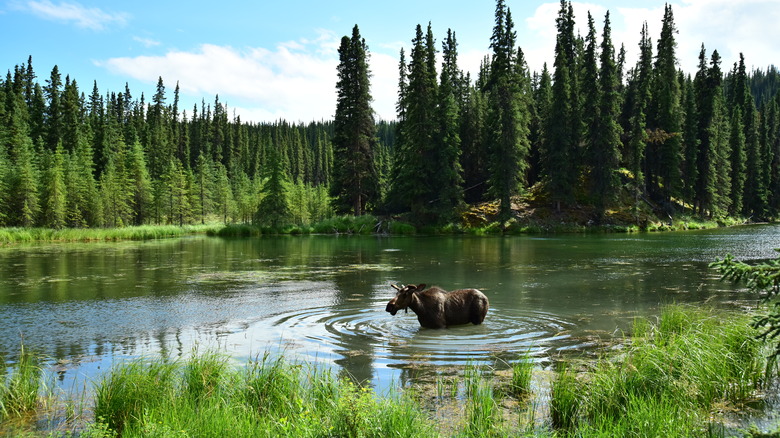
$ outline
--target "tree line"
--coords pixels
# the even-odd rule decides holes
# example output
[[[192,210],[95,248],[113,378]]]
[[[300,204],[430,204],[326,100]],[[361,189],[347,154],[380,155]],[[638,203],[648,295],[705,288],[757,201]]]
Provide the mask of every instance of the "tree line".
[[[329,192],[333,171],[332,121],[293,124],[283,120],[270,123],[245,123],[216,97],[213,103],[194,105],[190,112],[180,108],[178,83],[171,99],[161,77],[150,102],[133,96],[128,86],[121,92],[100,93],[95,82],[89,95],[81,91],[75,79],[63,78],[56,65],[42,86],[39,82],[30,57],[26,63],[16,65],[0,83],[0,226],[47,227],[111,227],[148,224],[180,224],[213,221],[256,223],[262,225],[307,224],[333,215]],[[390,145],[394,136],[392,124],[381,122],[374,126],[374,135]]]
[[[95,82],[89,95],[55,66],[41,85],[30,59],[14,67],[0,82],[0,226],[102,227],[149,224],[182,224],[217,220],[265,225],[306,224],[337,214],[408,213],[419,223],[452,222],[467,204],[498,199],[502,220],[511,217],[512,198],[534,186],[555,210],[583,204],[595,206],[599,221],[606,210],[628,196],[634,204],[651,203],[672,216],[683,206],[704,217],[736,216],[757,219],[775,217],[780,209],[780,137],[778,73],[774,67],[747,73],[743,57],[724,73],[719,52],[701,49],[698,70],[692,75],[680,71],[676,52],[676,27],[671,6],[666,6],[660,37],[654,44],[645,24],[639,32],[639,58],[635,66],[625,66],[625,49],[613,47],[608,12],[599,34],[589,13],[586,36],[576,35],[572,3],[562,0],[556,22],[557,34],[554,65],[532,73],[517,42],[510,8],[497,0],[489,54],[474,77],[459,68],[456,32],[449,29],[438,47],[430,24],[416,27],[409,52],[400,51],[396,121],[376,121],[371,106],[369,50],[356,25],[340,42],[335,119],[296,125],[283,120],[269,123],[244,122],[216,97],[213,102],[180,109],[178,83],[171,97],[161,78],[151,99],[132,96],[130,89],[101,93]]]
[[[635,66],[626,66],[626,47],[614,48],[608,11],[600,34],[588,12],[586,35],[575,35],[575,19],[571,2],[562,0],[556,21],[557,34],[554,65],[532,73],[517,42],[511,12],[503,0],[497,0],[490,46],[492,53],[484,58],[476,78],[458,68],[456,33],[449,28],[441,43],[442,65],[437,65],[437,47],[430,24],[416,27],[410,51],[400,50],[396,137],[393,158],[382,194],[374,203],[391,212],[409,211],[422,222],[449,221],[465,204],[498,199],[503,220],[510,218],[512,197],[536,185],[542,197],[556,210],[581,204],[595,206],[598,222],[615,203],[649,204],[670,217],[685,209],[706,218],[733,216],[758,220],[776,216],[780,210],[780,157],[778,73],[774,67],[747,73],[743,56],[724,74],[719,53],[701,48],[698,69],[692,76],[679,69],[675,37],[677,31],[671,6],[666,4],[660,36],[654,44],[645,22],[639,33],[639,58]],[[376,172],[366,167],[366,176]]]

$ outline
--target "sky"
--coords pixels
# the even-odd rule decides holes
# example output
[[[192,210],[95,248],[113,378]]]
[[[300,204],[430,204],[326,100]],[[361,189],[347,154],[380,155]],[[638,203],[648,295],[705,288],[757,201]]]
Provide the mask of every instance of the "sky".
[[[7,71],[32,59],[38,82],[43,85],[56,64],[61,74],[77,81],[81,91],[89,95],[96,80],[100,93],[123,92],[126,83],[135,99],[143,93],[148,103],[161,76],[170,104],[177,82],[180,88],[180,107],[192,115],[192,105],[213,104],[217,96],[232,115],[240,116],[242,121],[267,122],[284,119],[295,123],[333,119],[336,105],[336,71],[339,41],[357,25],[369,48],[373,104],[377,119],[394,120],[400,48],[409,51],[416,25],[431,23],[438,49],[449,28],[456,33],[460,68],[476,74],[481,60],[490,53],[489,40],[494,23],[495,0],[400,0],[388,1],[302,0],[237,2],[232,0],[187,2],[135,0],[131,2],[80,0],[0,0],[0,67]],[[677,57],[684,72],[695,73],[702,43],[708,53],[717,49],[723,60],[722,69],[727,72],[743,53],[748,67],[765,69],[770,65],[780,65],[780,0],[672,0],[672,6],[677,27]],[[587,12],[593,15],[600,39],[604,16],[609,10],[613,39],[616,49],[625,44],[628,68],[636,63],[641,26],[646,20],[654,45],[660,33],[664,4],[663,0],[593,0],[589,2],[573,2],[575,19],[581,35],[587,34]],[[545,63],[552,69],[559,1],[507,0],[517,32],[517,40],[532,71],[540,71]]]

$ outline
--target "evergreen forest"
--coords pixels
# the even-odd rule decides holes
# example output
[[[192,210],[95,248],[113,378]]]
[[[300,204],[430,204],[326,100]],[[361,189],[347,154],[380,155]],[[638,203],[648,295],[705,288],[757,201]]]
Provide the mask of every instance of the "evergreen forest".
[[[455,222],[467,206],[489,201],[498,202],[498,218],[511,219],[513,198],[533,192],[556,212],[580,205],[592,206],[598,224],[609,209],[650,205],[671,218],[683,211],[707,219],[734,217],[755,221],[776,218],[780,212],[780,75],[775,67],[747,71],[745,58],[722,60],[717,50],[701,47],[697,72],[681,71],[674,41],[678,31],[671,6],[666,6],[660,35],[653,40],[645,25],[637,31],[637,65],[626,65],[626,48],[613,46],[608,12],[602,29],[596,29],[594,16],[580,17],[587,26],[587,35],[576,34],[572,2],[560,0],[554,61],[540,72],[530,71],[517,38],[511,12],[503,0],[497,0],[489,52],[475,77],[459,68],[456,32],[449,28],[438,43],[431,24],[410,29],[411,48],[399,54],[397,116],[393,121],[375,120],[371,105],[369,50],[357,26],[340,41],[335,119],[308,123],[241,121],[218,96],[187,109],[180,107],[178,83],[172,93],[160,77],[154,96],[134,95],[129,88],[102,92],[95,81],[86,88],[54,66],[43,81],[34,69],[31,57],[10,69],[0,84],[0,226],[61,228],[68,227],[117,227],[146,224],[245,223],[276,227],[288,224],[306,225],[342,214],[405,214],[415,224],[445,224]]]

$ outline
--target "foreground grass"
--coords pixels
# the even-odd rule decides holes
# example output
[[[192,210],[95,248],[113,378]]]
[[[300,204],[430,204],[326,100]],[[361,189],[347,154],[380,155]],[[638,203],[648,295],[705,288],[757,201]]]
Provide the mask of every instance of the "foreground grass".
[[[182,226],[170,225],[150,225],[115,228],[69,228],[59,229],[37,228],[0,228],[0,244],[39,242],[80,242],[101,241],[146,240],[176,237],[195,234],[203,234],[216,231],[224,226],[216,225],[211,225],[186,225]]]
[[[332,376],[329,372],[268,357],[254,360],[239,370],[229,366],[226,358],[209,352],[184,362],[160,360],[148,362],[139,360],[116,366],[97,386],[95,404],[95,422],[89,432],[104,431],[109,436],[115,432],[125,437],[170,436],[220,436],[243,437],[270,436],[396,436],[423,437],[435,435],[433,425],[410,399],[401,396],[377,397],[372,390]]]
[[[7,366],[0,366],[0,424],[9,419],[19,419],[35,413],[38,406],[39,398],[43,385],[42,380],[42,370],[39,358],[22,345],[18,361],[12,368],[10,375],[6,376]],[[0,360],[0,364],[5,364],[5,361]]]
[[[710,423],[711,415],[719,405],[737,406],[750,397],[766,383],[766,349],[755,338],[756,332],[750,328],[748,315],[740,315],[724,318],[722,313],[671,305],[664,310],[657,325],[644,320],[636,320],[631,347],[625,354],[602,360],[591,370],[576,375],[568,369],[561,371],[553,384],[551,408],[555,425],[560,433],[581,436],[654,436],[677,437],[710,436],[717,427]]]
[[[637,318],[629,347],[617,355],[612,353],[597,362],[559,362],[554,372],[535,371],[531,357],[522,354],[504,375],[469,364],[460,376],[438,380],[433,393],[414,385],[401,393],[377,394],[372,389],[333,375],[329,370],[265,355],[238,367],[220,353],[206,352],[183,360],[141,359],[116,364],[95,384],[93,400],[80,402],[91,407],[80,411],[93,413],[85,422],[73,422],[64,431],[37,433],[34,428],[35,413],[42,410],[40,362],[23,350],[22,358],[0,382],[0,434],[11,430],[12,436],[149,437],[192,437],[196,436],[427,437],[438,436],[483,437],[495,436],[664,437],[722,436],[716,411],[738,409],[774,376],[766,376],[766,351],[749,325],[749,316],[678,306],[666,307],[657,322]],[[29,417],[28,427],[8,426],[10,421]],[[541,374],[553,376],[549,385],[534,384]]]

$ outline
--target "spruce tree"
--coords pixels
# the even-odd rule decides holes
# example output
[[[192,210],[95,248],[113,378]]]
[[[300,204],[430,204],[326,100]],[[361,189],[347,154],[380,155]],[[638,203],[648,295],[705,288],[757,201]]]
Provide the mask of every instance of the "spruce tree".
[[[652,170],[653,188],[661,200],[671,207],[671,198],[679,195],[681,182],[680,167],[680,158],[682,154],[681,134],[682,130],[682,116],[681,97],[679,79],[677,73],[676,44],[674,35],[677,31],[675,25],[671,5],[666,5],[662,26],[661,34],[657,44],[657,53],[653,86],[653,103],[651,115],[651,129],[655,129],[659,133],[653,149],[654,155],[647,155],[648,168]]]
[[[457,64],[457,44],[454,32],[448,29],[447,37],[443,44],[443,62],[438,91],[437,142],[431,169],[432,187],[436,189],[434,193],[434,208],[440,220],[449,219],[455,209],[463,202],[462,171],[460,161],[461,149],[458,90],[461,73]]]
[[[552,102],[552,79],[545,62],[542,72],[539,76],[538,83],[534,91],[534,99],[533,116],[530,130],[531,148],[529,156],[529,185],[533,185],[539,181],[543,174],[541,167],[540,157],[541,151],[544,146],[548,118],[550,117],[550,113]]]
[[[754,219],[765,219],[767,204],[767,195],[762,174],[764,170],[761,149],[759,129],[760,121],[760,115],[757,110],[752,94],[748,91],[743,115],[745,128],[745,168],[746,176],[745,180],[743,214]]]
[[[488,100],[487,138],[489,181],[489,193],[500,201],[499,218],[505,222],[511,215],[511,197],[519,193],[526,180],[529,149],[528,131],[530,121],[529,108],[529,96],[524,92],[530,89],[528,85],[530,79],[521,49],[515,47],[516,37],[511,13],[502,0],[497,0],[494,29],[491,38],[491,46],[493,50],[486,92]]]
[[[58,229],[63,228],[66,224],[66,199],[68,195],[66,190],[65,177],[65,159],[61,141],[54,152],[45,154],[42,181],[41,194],[41,218],[40,222],[44,227]]]
[[[102,205],[104,225],[110,227],[122,227],[130,224],[132,215],[131,194],[125,167],[125,147],[122,140],[117,152],[110,155],[107,162],[106,167],[100,178],[100,196]]]
[[[697,193],[697,187],[699,179],[699,171],[698,162],[699,148],[701,143],[699,139],[699,116],[694,89],[694,83],[689,74],[681,83],[681,91],[684,111],[683,136],[683,158],[681,172],[683,176],[682,191],[682,196],[685,201],[693,204],[694,212],[698,207],[701,211],[701,203]],[[706,72],[706,62],[704,67]]]
[[[583,91],[583,106],[582,117],[585,133],[586,156],[587,162],[591,169],[595,168],[599,163],[594,163],[595,155],[593,149],[601,134],[599,130],[599,117],[601,92],[599,78],[599,68],[597,60],[598,56],[597,49],[597,39],[594,21],[589,11],[588,14],[588,33],[585,39],[585,50],[582,62],[582,82],[589,85]]]
[[[197,158],[195,172],[195,184],[194,189],[198,199],[197,204],[199,208],[196,212],[196,215],[199,216],[201,224],[205,224],[207,215],[211,213],[213,208],[212,198],[212,194],[214,182],[214,178],[212,170],[212,165],[207,159],[203,153],[200,153]]]
[[[332,192],[334,199],[334,208],[340,212],[350,212],[355,215],[362,215],[379,202],[378,174],[374,157],[376,145],[374,116],[371,105],[370,76],[368,65],[368,48],[356,24],[353,29],[351,38],[344,36],[339,47],[339,58],[337,90],[337,105],[334,120],[334,134],[333,139],[334,161]]]
[[[94,165],[92,149],[88,140],[81,137],[75,151],[68,158],[65,182],[68,194],[66,206],[67,226],[78,228],[96,226],[101,221],[99,198],[96,183],[93,172]]]
[[[39,185],[40,181],[36,157],[32,140],[29,136],[28,125],[23,121],[21,107],[22,103],[20,97],[12,97],[7,101],[8,143],[11,147],[12,168],[10,182],[10,203],[9,220],[11,224],[19,226],[30,227],[36,224],[36,219],[40,209]]]
[[[780,212],[780,101],[780,92],[770,103],[770,113],[767,128],[770,132],[767,137],[768,156],[769,166],[769,185],[768,183],[770,215],[777,216]]]
[[[742,111],[741,107],[737,106],[733,110],[731,121],[731,133],[730,138],[731,152],[730,156],[731,166],[731,191],[732,201],[730,209],[730,213],[735,216],[739,215],[743,212],[744,202],[744,196],[746,173],[746,163],[745,142],[744,125],[742,119]]]
[[[291,219],[292,215],[289,199],[289,184],[282,155],[276,149],[272,149],[269,153],[266,180],[262,188],[262,198],[259,204],[255,219],[255,223],[277,227],[284,224]]]
[[[731,146],[729,142],[730,132],[730,128],[724,96],[722,92],[716,94],[713,106],[713,117],[710,125],[709,134],[711,145],[710,149],[716,153],[713,166],[715,170],[715,193],[712,216],[718,217],[725,216],[728,212],[732,203],[731,192],[731,164],[730,160]],[[716,65],[717,50],[712,56],[713,64],[711,65]]]
[[[771,200],[772,202],[771,182],[772,176],[773,144],[777,135],[778,126],[776,102],[772,99],[763,103],[761,108],[760,143],[760,152],[761,170],[760,174],[761,180],[760,184],[764,193],[763,207],[766,218],[772,214]]]
[[[461,156],[461,166],[463,170],[464,190],[464,199],[469,203],[483,202],[487,184],[487,176],[485,143],[485,129],[487,105],[484,95],[481,90],[469,84],[464,95],[464,100],[461,110],[460,122]]]
[[[558,33],[555,51],[555,56],[552,91],[552,102],[549,115],[546,124],[541,153],[541,163],[544,175],[547,179],[546,185],[551,201],[558,211],[563,204],[573,203],[574,197],[573,189],[577,183],[576,164],[576,146],[573,142],[575,136],[574,131],[580,128],[575,122],[570,65],[570,61],[568,56],[569,44],[568,24],[566,3],[562,0],[558,20]]]
[[[436,213],[431,210],[430,205],[437,197],[435,185],[431,173],[435,171],[434,156],[438,125],[437,120],[437,91],[436,72],[430,73],[431,39],[422,32],[422,26],[417,24],[415,35],[408,65],[400,68],[401,79],[407,82],[400,88],[398,105],[399,130],[390,185],[389,202],[394,209],[411,211],[417,222],[424,223],[435,221]]]
[[[622,129],[618,123],[618,119],[620,108],[620,101],[617,68],[614,57],[614,49],[611,38],[609,12],[606,13],[602,39],[599,78],[599,103],[594,124],[598,134],[593,140],[591,154],[594,203],[601,217],[607,204],[616,200],[620,182],[617,171],[619,167]]]
[[[149,215],[150,205],[152,201],[152,185],[150,176],[147,167],[145,155],[142,147],[139,142],[135,142],[128,154],[126,167],[131,191],[130,202],[132,209],[132,223],[135,225],[142,225],[147,222]]]
[[[10,185],[12,174],[11,164],[6,154],[4,145],[0,144],[0,226],[9,226],[9,216],[10,210],[9,201],[9,194],[8,190]]]
[[[685,174],[686,179],[695,182],[695,199],[701,215],[707,213],[711,216],[717,213],[723,203],[718,200],[719,183],[717,173],[719,164],[724,164],[722,160],[723,151],[720,145],[723,140],[713,136],[724,136],[723,103],[722,74],[720,68],[720,58],[717,50],[712,53],[709,67],[706,62],[704,46],[702,45],[700,56],[699,70],[694,81],[694,98],[696,103],[698,128],[697,127],[698,150],[696,157],[696,167],[695,180],[691,175]]]
[[[652,42],[649,36],[646,21],[642,28],[639,46],[640,50],[640,56],[634,72],[631,90],[633,91],[628,109],[630,129],[626,155],[627,166],[633,175],[636,201],[645,191],[646,147],[649,140],[647,130],[647,115],[651,99],[652,63]]]
[[[220,162],[215,162],[215,183],[212,201],[215,207],[215,213],[222,218],[223,223],[228,223],[229,218],[234,214],[235,203],[229,177],[226,167]]]
[[[63,125],[62,114],[61,95],[62,79],[58,68],[55,64],[46,85],[43,89],[47,103],[44,122],[46,133],[45,145],[48,149],[53,151],[61,141]]]

